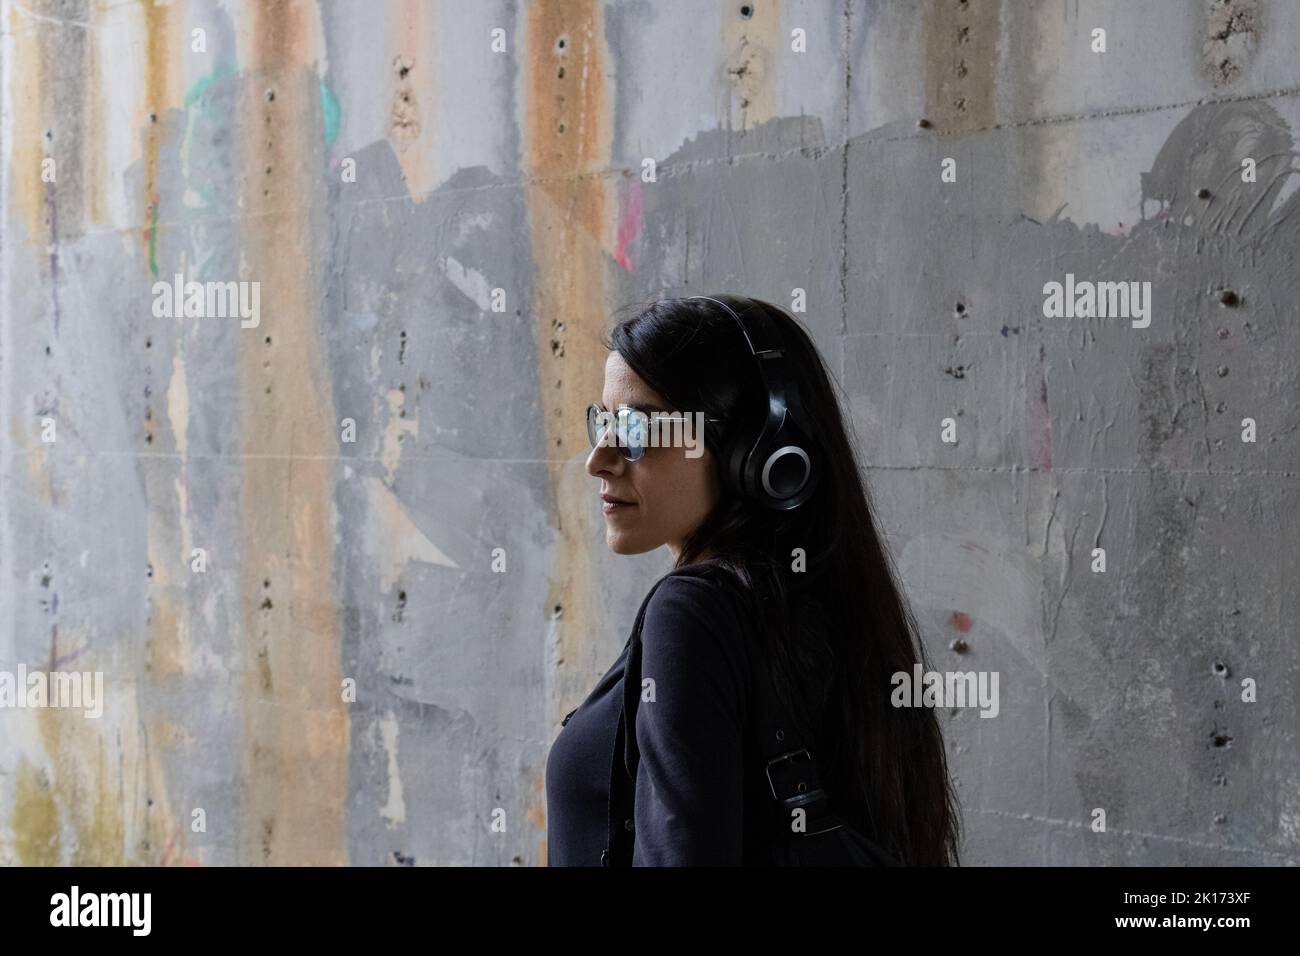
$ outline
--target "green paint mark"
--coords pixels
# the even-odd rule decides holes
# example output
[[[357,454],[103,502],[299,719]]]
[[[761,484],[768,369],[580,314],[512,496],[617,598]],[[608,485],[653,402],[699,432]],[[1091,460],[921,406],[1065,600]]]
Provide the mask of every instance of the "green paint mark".
[[[153,205],[152,218],[149,235],[149,262],[151,273],[155,279],[158,275],[158,271],[156,259],[156,246],[159,199],[159,197],[155,197]]]
[[[327,145],[332,145],[337,137],[339,130],[341,107],[338,97],[321,80],[319,86],[321,101],[325,140]]]
[[[189,109],[196,101],[202,97],[213,84],[235,73],[234,65],[230,63],[218,63],[210,73],[200,78],[186,94],[184,101],[185,108]]]

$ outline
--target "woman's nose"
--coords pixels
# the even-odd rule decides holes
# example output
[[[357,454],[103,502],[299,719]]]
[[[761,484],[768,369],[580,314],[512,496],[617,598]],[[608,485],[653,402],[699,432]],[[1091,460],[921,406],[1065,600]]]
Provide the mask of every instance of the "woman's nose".
[[[614,447],[599,444],[591,450],[586,462],[586,472],[592,476],[598,476],[602,474],[617,476],[621,475],[626,464],[625,460]]]

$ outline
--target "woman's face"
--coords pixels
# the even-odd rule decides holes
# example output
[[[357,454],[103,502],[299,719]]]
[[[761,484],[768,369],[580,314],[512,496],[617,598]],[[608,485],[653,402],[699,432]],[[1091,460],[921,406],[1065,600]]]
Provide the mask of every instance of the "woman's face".
[[[586,463],[587,473],[602,480],[597,493],[626,501],[631,504],[604,510],[607,546],[617,554],[639,554],[667,545],[676,560],[686,538],[711,511],[720,493],[712,454],[704,447],[702,435],[695,435],[697,457],[689,457],[685,447],[647,447],[642,458],[632,463],[622,458],[620,447],[594,447]],[[694,409],[675,409],[632,370],[615,350],[607,358],[601,404],[610,411],[621,405],[636,406],[648,412],[656,410],[693,417]]]

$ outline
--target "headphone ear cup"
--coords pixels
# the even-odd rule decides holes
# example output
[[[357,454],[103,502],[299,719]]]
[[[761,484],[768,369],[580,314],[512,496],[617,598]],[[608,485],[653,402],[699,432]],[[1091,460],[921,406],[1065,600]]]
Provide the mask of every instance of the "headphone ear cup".
[[[759,457],[762,461],[759,471],[759,485],[772,507],[783,507],[785,503],[795,498],[807,485],[811,478],[811,461],[805,450],[798,445],[789,444],[765,450]]]
[[[762,437],[751,459],[751,482],[757,496],[766,506],[775,510],[790,510],[800,505],[811,496],[818,478],[814,447],[804,432],[787,417],[776,433]]]
[[[764,429],[756,436],[752,428],[739,429],[728,445],[724,455],[727,479],[731,487],[740,498],[776,510],[787,510],[797,506],[811,494],[816,477],[813,463],[806,449],[812,446],[800,428],[788,422],[774,434],[763,435]]]

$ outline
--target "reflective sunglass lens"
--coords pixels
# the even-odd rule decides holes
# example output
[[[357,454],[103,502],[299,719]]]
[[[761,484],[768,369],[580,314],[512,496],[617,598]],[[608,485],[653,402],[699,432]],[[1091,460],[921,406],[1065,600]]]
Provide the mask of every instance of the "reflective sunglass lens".
[[[612,413],[593,403],[587,410],[587,432],[591,447],[604,446],[618,448],[625,459],[631,462],[639,460],[644,456],[648,435],[648,420],[646,414],[636,409],[620,408],[616,413]]]
[[[645,414],[635,410],[620,410],[620,434],[625,440],[628,447],[643,447],[646,442],[648,429]]]

